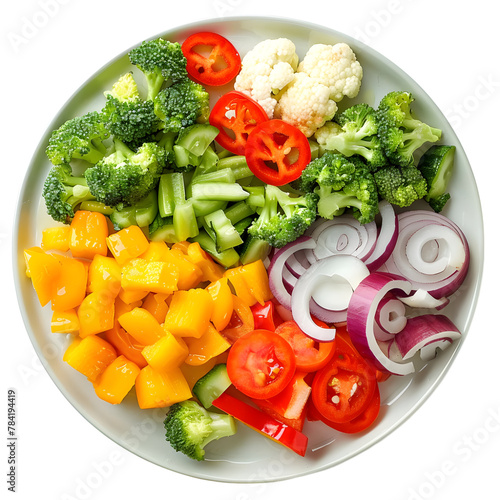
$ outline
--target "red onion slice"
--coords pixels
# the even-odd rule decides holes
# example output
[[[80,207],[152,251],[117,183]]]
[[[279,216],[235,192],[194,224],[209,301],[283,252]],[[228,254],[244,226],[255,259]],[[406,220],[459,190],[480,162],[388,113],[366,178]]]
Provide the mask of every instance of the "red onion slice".
[[[411,307],[416,308],[431,308],[439,310],[446,306],[450,301],[450,299],[445,297],[438,299],[435,298],[426,291],[422,289],[418,289],[411,295],[407,297],[400,297],[399,300],[403,303]]]
[[[416,353],[420,351],[420,356],[422,360],[429,361],[435,357],[438,349],[444,350],[451,345],[453,341],[461,338],[461,333],[449,318],[443,315],[427,314],[408,319],[406,328],[395,337],[395,341],[391,346],[390,356],[400,356],[403,361],[412,358]],[[394,348],[398,348],[398,352],[394,353]]]
[[[299,250],[307,249],[311,249],[316,246],[316,242],[311,238],[307,236],[302,236],[275,252],[272,258],[268,268],[269,283],[271,291],[280,304],[287,309],[291,309],[291,293],[287,290],[283,281],[283,276],[286,262],[289,257]]]
[[[374,329],[375,337],[380,341],[386,341],[393,340],[395,335],[404,329],[407,323],[406,310],[405,306],[402,301],[389,292],[380,302],[376,312],[375,318]]]
[[[432,297],[439,299],[451,295],[463,282],[467,274],[469,263],[469,250],[467,241],[464,234],[457,225],[443,215],[423,210],[417,210],[403,213],[398,216],[399,230],[399,236],[394,250],[384,264],[387,271],[405,278],[412,283],[412,293],[421,288],[428,292]]]
[[[347,309],[352,294],[361,281],[370,274],[366,266],[360,259],[350,255],[332,255],[315,262],[298,279],[291,295],[291,307],[294,320],[304,332],[316,341],[325,342],[333,340],[335,336],[335,329],[319,327],[311,317],[311,299],[333,311],[339,311]]]
[[[406,375],[415,371],[414,365],[411,361],[402,363],[393,360],[383,350],[377,340],[374,329],[376,314],[380,303],[390,291],[399,290],[408,295],[411,289],[411,283],[397,276],[388,273],[374,272],[364,279],[354,291],[347,312],[347,327],[352,341],[357,349],[366,359],[371,360],[378,369],[397,375]]]

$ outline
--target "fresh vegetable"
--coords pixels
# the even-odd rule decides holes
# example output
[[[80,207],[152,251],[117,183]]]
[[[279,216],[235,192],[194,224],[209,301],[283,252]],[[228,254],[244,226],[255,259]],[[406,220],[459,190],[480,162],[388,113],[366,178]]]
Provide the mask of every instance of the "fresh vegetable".
[[[222,363],[216,365],[205,375],[197,381],[193,388],[193,393],[201,403],[205,409],[209,409],[212,405],[213,401],[219,397],[226,390],[231,386],[231,381],[228,375],[226,365]]]
[[[186,67],[187,71],[192,78],[206,85],[219,86],[226,84],[232,80],[238,73],[241,67],[241,59],[237,51],[230,41],[217,33],[209,32],[198,32],[188,37],[182,44],[182,51],[187,60]],[[210,52],[207,57],[203,54],[203,50],[207,50],[209,46]]]
[[[311,153],[309,144],[304,134],[293,126],[281,120],[274,119],[262,122],[255,127],[249,135],[245,149],[245,155],[249,168],[259,179],[269,184],[279,186],[292,182],[298,178],[311,159]]]
[[[222,147],[234,154],[239,155],[244,155],[247,141],[249,135],[258,124],[268,120],[266,112],[262,106],[241,92],[235,91],[230,91],[219,98],[213,107],[209,117],[210,124],[218,128],[219,133],[215,139]]]
[[[208,411],[194,401],[182,401],[171,406],[164,421],[166,433],[166,439],[177,452],[183,453],[189,457],[199,461],[205,459],[205,447],[212,441],[235,434],[236,430],[236,426],[233,417],[231,416]]]

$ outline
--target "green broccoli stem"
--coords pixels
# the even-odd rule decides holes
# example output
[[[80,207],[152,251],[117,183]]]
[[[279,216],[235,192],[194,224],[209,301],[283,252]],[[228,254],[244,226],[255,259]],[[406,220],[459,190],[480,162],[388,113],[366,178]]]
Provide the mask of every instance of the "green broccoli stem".
[[[234,226],[226,215],[223,210],[218,210],[204,217],[203,225],[207,231],[207,233],[213,237],[216,244],[216,250],[219,252],[235,247],[243,243],[243,241]]]
[[[207,182],[205,183],[197,183],[192,186],[192,197],[197,200],[240,201],[246,199],[249,195],[249,193],[243,189],[240,185],[235,183],[211,182]]]
[[[233,171],[236,180],[240,180],[254,175],[248,166],[246,159],[244,155],[237,155],[233,156],[226,157],[219,159],[217,167],[219,170],[229,168]]]
[[[173,215],[173,224],[176,236],[179,241],[184,241],[199,234],[199,229],[196,217],[191,199],[175,204]]]
[[[220,414],[213,412],[209,412],[209,416],[211,417],[212,421],[211,425],[212,433],[206,438],[205,438],[201,444],[201,448],[203,448],[212,441],[217,440],[223,437],[227,437],[235,434],[236,430],[236,425],[233,417],[229,415],[225,414]]]
[[[147,93],[146,100],[154,100],[160,91],[165,81],[165,77],[163,76],[161,72],[152,72],[150,73],[146,73],[147,89]]]

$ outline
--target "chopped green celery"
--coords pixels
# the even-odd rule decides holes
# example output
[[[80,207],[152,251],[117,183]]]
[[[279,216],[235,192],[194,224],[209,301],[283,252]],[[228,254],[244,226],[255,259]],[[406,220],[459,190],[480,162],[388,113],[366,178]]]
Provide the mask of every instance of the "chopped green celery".
[[[176,203],[173,215],[173,224],[176,236],[179,241],[184,241],[191,237],[195,237],[199,232],[198,225],[191,199],[180,203]]]
[[[87,201],[83,201],[80,205],[80,209],[90,211],[102,213],[104,215],[109,215],[115,212],[113,208],[95,200],[89,200]]]
[[[117,230],[134,225],[141,227],[147,227],[153,222],[158,212],[158,195],[155,189],[144,198],[134,205],[126,207],[120,210],[116,210],[110,215],[110,219]]]
[[[202,158],[191,153],[183,147],[178,145],[173,145],[174,161],[178,168],[186,169],[190,170],[198,166]]]
[[[233,225],[246,218],[255,215],[255,210],[245,201],[241,201],[233,204],[224,211],[226,216],[231,222]]]
[[[175,230],[173,223],[163,226],[152,233],[149,234],[149,239],[156,242],[161,241],[165,241],[166,243],[173,244],[181,241],[176,237]]]
[[[222,148],[217,154],[219,159],[228,158],[226,157],[234,156],[234,154],[224,148]]]
[[[235,183],[211,182],[207,182],[205,183],[197,183],[192,186],[192,197],[199,200],[212,200],[235,201],[240,201],[246,199],[250,194],[242,188],[239,184]]]
[[[237,155],[220,159],[217,166],[219,170],[227,168],[231,168],[233,170],[236,180],[245,179],[243,178],[251,177],[254,175],[247,165],[246,159],[244,155]]]
[[[158,206],[160,214],[163,218],[174,214],[175,204],[185,201],[186,192],[185,194],[184,175],[178,171],[160,175],[158,191]]]
[[[258,260],[264,260],[268,255],[272,247],[266,241],[252,236],[248,236],[240,250],[240,259],[242,264],[245,265]]]
[[[210,146],[202,156],[199,164],[194,171],[193,176],[193,180],[200,175],[208,173],[217,170],[218,157],[214,150]]]
[[[227,268],[231,267],[238,264],[240,258],[237,251],[233,248],[219,252],[217,251],[216,247],[215,242],[209,235],[205,230],[201,230],[197,236],[190,238],[191,241],[198,242],[203,249],[217,262]]]
[[[204,217],[206,225],[211,229],[215,237],[216,250],[219,252],[235,247],[243,243],[243,241],[231,222],[225,214],[223,210],[218,210]]]
[[[197,157],[201,157],[213,141],[220,131],[217,128],[209,124],[196,124],[182,130],[179,134],[176,141],[176,145],[180,146]]]
[[[260,208],[264,207],[265,203],[265,186],[248,186],[244,189],[249,193],[249,197],[246,199],[246,203],[252,207],[256,207]]]
[[[215,171],[202,174],[197,176],[192,179],[192,184],[198,183],[215,182],[234,183],[236,182],[236,178],[232,169],[230,168],[226,168],[224,169],[220,169]]]
[[[207,215],[217,210],[221,209],[225,209],[227,205],[227,202],[222,200],[199,200],[190,198],[192,202],[196,217],[199,217]]]
[[[235,223],[234,226],[239,235],[242,236],[248,227],[252,224],[254,220],[254,216],[249,216]]]

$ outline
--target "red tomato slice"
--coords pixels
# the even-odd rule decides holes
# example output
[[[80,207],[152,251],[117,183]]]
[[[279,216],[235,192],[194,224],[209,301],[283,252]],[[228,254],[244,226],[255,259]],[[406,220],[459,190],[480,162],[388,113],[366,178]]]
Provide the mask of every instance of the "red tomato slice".
[[[232,91],[221,96],[214,106],[210,114],[209,121],[211,125],[219,129],[219,133],[215,140],[224,148],[234,154],[239,155],[244,155],[247,141],[249,135],[258,124],[268,120],[267,112],[255,101],[241,92],[237,91]]]
[[[182,51],[187,60],[186,68],[189,75],[194,79],[205,85],[216,86],[221,86],[231,81],[238,73],[241,67],[241,58],[235,47],[225,38],[218,34],[210,32],[199,32],[188,37],[182,44]],[[207,56],[202,53],[208,49],[209,51]]]
[[[367,407],[370,402],[377,387],[376,372],[340,335],[336,340],[335,354],[328,364],[316,373],[312,386],[312,400],[316,408],[326,419],[336,423],[346,423],[358,417]]]
[[[291,380],[295,372],[295,358],[291,346],[279,335],[270,331],[259,329],[251,332],[239,338],[232,346],[229,352],[227,363],[228,376],[235,387],[244,394],[254,399],[267,399],[277,395]]]
[[[298,129],[292,125],[279,119],[274,119],[263,122],[256,126],[249,136],[245,150],[247,163],[251,171],[261,180],[271,185],[280,186],[297,179],[311,160],[311,151],[307,137]]]
[[[250,307],[254,318],[255,329],[263,329],[273,331],[275,331],[276,326],[282,322],[281,318],[279,316],[276,311],[274,302],[272,300],[268,300],[262,305],[258,303]]]
[[[275,331],[289,343],[294,351],[296,359],[296,366],[297,370],[301,370],[307,372],[313,372],[319,370],[327,364],[334,355],[336,342],[335,341],[317,343],[303,332],[296,323],[295,321],[286,321],[278,326]],[[324,327],[328,327],[323,322]]]

